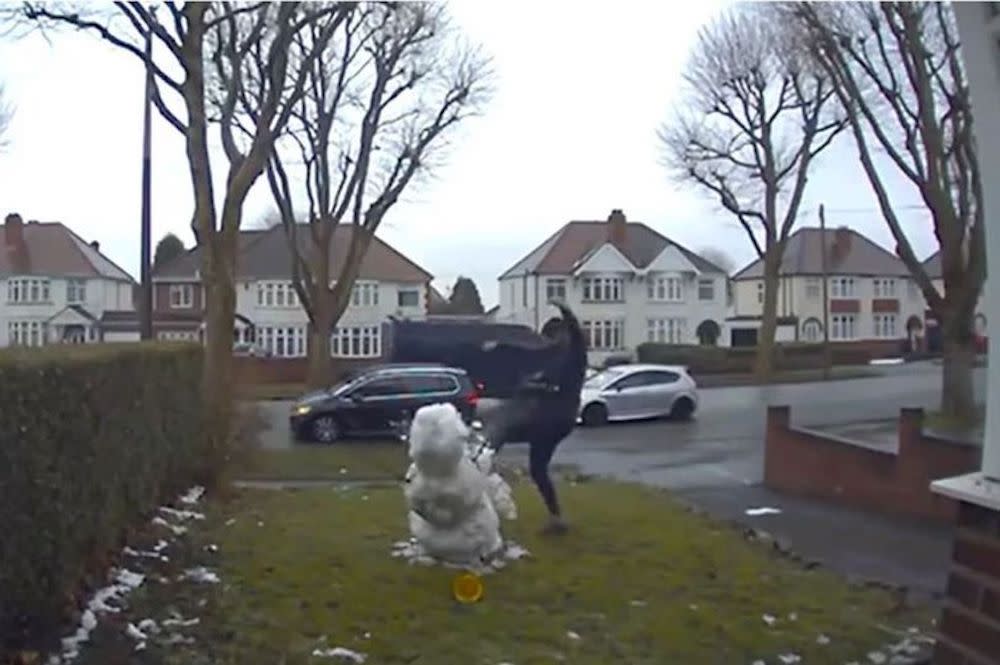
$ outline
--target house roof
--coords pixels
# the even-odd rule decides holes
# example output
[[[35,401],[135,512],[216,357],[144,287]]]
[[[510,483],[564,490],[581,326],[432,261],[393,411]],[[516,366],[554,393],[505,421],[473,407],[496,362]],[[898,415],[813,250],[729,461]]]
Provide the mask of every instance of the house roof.
[[[805,227],[797,230],[788,239],[780,269],[781,275],[822,275],[823,250],[827,251],[827,273],[842,275],[888,276],[907,277],[909,273],[901,259],[865,236],[855,230],[845,227],[826,229],[825,239],[821,228]],[[758,259],[735,274],[733,280],[758,279],[763,278],[763,259]]]
[[[940,249],[926,259],[922,263],[924,269],[931,280],[942,279],[942,264],[941,262]]]
[[[129,274],[100,252],[98,248],[85,241],[68,227],[59,222],[20,222],[11,220],[15,215],[8,216],[0,232],[0,275],[35,275],[57,277],[100,278],[135,283]],[[20,234],[16,233],[15,226],[19,226]]]
[[[571,221],[560,229],[501,275],[500,279],[512,276],[532,273],[551,274],[570,274],[579,262],[609,241],[609,221]],[[647,268],[669,245],[675,246],[699,271],[725,273],[723,269],[659,233],[642,222],[626,222],[624,236],[615,246],[637,269]]]
[[[270,229],[241,231],[239,238],[239,256],[237,262],[237,277],[243,279],[291,279],[291,256],[283,225],[278,225]],[[372,241],[360,267],[358,278],[385,281],[424,283],[432,279],[432,275],[376,236]],[[154,278],[159,280],[171,278],[195,278],[200,267],[200,254],[197,246],[155,271]],[[336,229],[330,252],[331,274],[335,275],[345,260],[354,230],[351,225],[343,224]],[[308,254],[310,240],[308,224],[300,224],[297,234],[297,242],[304,253]]]

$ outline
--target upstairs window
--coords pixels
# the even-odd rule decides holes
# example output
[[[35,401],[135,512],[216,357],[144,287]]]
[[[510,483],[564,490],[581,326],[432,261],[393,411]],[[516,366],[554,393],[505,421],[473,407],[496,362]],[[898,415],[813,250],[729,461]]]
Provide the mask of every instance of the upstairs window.
[[[593,302],[624,302],[624,286],[622,278],[618,277],[588,277],[583,279],[582,283],[583,289],[583,300]]]
[[[678,277],[654,277],[647,284],[647,295],[649,300],[661,302],[682,302],[684,297],[682,280]],[[699,285],[699,294],[700,292],[700,283]]]
[[[169,288],[169,297],[170,307],[175,309],[190,308],[193,306],[193,293],[194,289],[192,284],[172,284]]]

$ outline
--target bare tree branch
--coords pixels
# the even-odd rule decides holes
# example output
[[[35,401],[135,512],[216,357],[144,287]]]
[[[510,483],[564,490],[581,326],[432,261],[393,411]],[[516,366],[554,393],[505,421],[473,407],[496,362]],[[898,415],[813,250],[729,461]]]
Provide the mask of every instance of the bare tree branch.
[[[7,135],[13,116],[13,107],[6,101],[4,87],[0,84],[0,150],[2,150],[8,145],[9,141]]]

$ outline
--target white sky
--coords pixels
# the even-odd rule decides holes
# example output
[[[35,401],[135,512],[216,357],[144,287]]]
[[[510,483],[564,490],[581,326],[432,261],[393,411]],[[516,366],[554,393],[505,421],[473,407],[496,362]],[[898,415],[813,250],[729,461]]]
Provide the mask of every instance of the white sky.
[[[410,192],[388,215],[379,234],[437,277],[435,284],[445,292],[459,274],[475,279],[487,307],[496,303],[498,275],[570,219],[605,219],[612,208],[622,208],[630,220],[643,221],[688,248],[720,247],[740,266],[755,257],[745,233],[695,187],[672,184],[660,163],[655,133],[677,96],[683,62],[699,27],[724,5],[720,2],[679,3],[563,1],[542,3],[454,0],[451,11],[458,24],[494,58],[498,90],[484,117],[472,120],[456,137],[447,166],[436,173],[434,180]],[[88,35],[67,32],[0,42],[0,79],[16,109],[6,152],[0,153],[0,213],[19,212],[27,219],[65,222],[87,240],[98,240],[106,254],[133,274],[138,275],[141,154],[142,70],[139,62]],[[802,211],[802,223],[815,224],[818,203],[826,202],[828,225],[851,225],[891,250],[895,244],[878,211],[846,134],[814,169]],[[157,118],[153,146],[153,243],[170,230],[192,244],[190,184],[180,135]],[[930,254],[936,247],[931,225],[922,212],[908,209],[902,212],[918,256]],[[272,205],[263,177],[247,202],[245,221],[253,220]],[[893,189],[899,204],[914,204],[914,194],[900,184]]]

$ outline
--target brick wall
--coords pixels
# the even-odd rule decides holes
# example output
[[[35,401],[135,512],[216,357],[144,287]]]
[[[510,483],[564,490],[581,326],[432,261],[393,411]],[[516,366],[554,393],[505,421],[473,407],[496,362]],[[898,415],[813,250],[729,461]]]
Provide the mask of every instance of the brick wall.
[[[963,502],[959,506],[952,564],[933,662],[937,665],[1000,665],[1000,512]]]
[[[766,438],[764,483],[772,489],[829,500],[856,507],[941,521],[951,521],[955,517],[956,504],[948,498],[932,493],[929,486],[933,480],[966,473],[979,468],[980,447],[944,440],[923,434],[923,412],[919,409],[901,409],[898,426],[899,444],[897,452],[866,447],[838,437],[790,426],[790,409],[783,405],[768,408]]]

